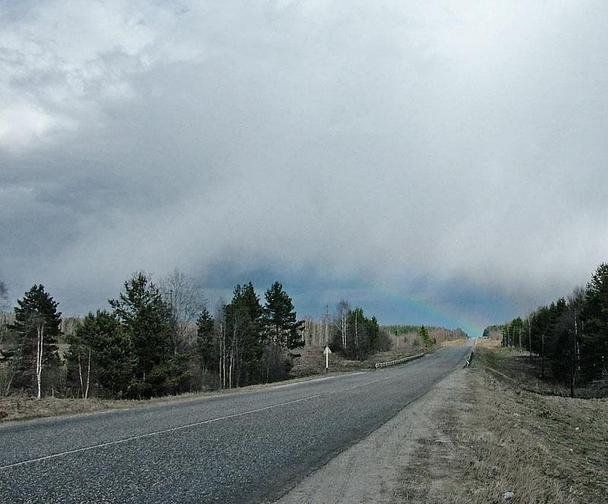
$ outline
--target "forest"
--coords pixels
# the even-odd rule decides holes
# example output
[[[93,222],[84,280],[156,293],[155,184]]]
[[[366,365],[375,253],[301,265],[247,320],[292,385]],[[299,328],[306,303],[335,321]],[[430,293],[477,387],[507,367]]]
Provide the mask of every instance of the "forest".
[[[501,326],[491,326],[485,329],[484,336],[489,337],[492,332],[500,331],[502,346],[527,350],[531,358],[536,357],[539,378],[554,380],[568,386],[570,390],[570,395],[575,396],[575,387],[582,387],[608,376],[608,264],[601,264],[597,269],[585,287],[574,289],[569,296],[560,298],[547,305],[539,307],[525,317],[518,317]]]
[[[108,300],[108,307],[79,318],[62,318],[59,304],[43,285],[34,285],[17,302],[11,313],[6,309],[7,288],[0,283],[0,293],[5,307],[0,322],[0,393],[4,395],[27,392],[38,398],[48,395],[66,397],[143,398],[211,389],[226,389],[287,379],[298,348],[304,344],[303,321],[298,320],[292,299],[279,282],[273,283],[261,300],[251,282],[234,287],[230,302],[219,301],[212,311],[207,307],[202,291],[192,279],[176,270],[156,284],[148,274],[139,272],[127,280],[117,298]],[[331,348],[346,358],[363,360],[373,353],[390,348],[391,342],[374,317],[368,317],[360,307],[353,308],[345,301],[340,301],[331,322]]]

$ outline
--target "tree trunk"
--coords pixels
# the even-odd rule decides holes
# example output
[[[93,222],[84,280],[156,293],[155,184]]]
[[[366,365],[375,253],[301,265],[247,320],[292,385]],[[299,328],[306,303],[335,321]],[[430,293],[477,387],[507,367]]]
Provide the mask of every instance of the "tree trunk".
[[[44,334],[44,323],[37,325],[37,344],[36,367],[37,391],[37,399],[41,399],[41,383],[43,363]]]
[[[231,348],[229,367],[228,384],[228,388],[232,389],[232,378],[233,358],[233,352]]]
[[[359,311],[355,310],[355,354],[357,358],[359,358],[359,354],[358,337],[358,312]]]
[[[91,361],[91,349],[89,349],[88,354],[87,373],[86,386],[84,395],[84,399],[88,399],[89,390],[90,382]]]
[[[575,393],[576,365],[577,355],[577,333],[578,331],[576,309],[574,312],[574,331],[572,344],[570,346],[570,352],[571,356],[570,363],[570,397],[574,399]]]
[[[518,345],[521,350],[522,347],[522,342],[521,331],[521,327],[519,327],[518,330],[518,337],[519,341]]]
[[[545,354],[544,349],[544,332],[541,336],[541,378],[544,378],[544,358]]]
[[[529,358],[531,362],[532,360],[532,356],[531,337],[531,322],[529,317],[528,320],[528,340]]]
[[[81,392],[81,397],[84,398],[84,388],[82,372],[80,347],[78,350],[78,368],[79,380]]]

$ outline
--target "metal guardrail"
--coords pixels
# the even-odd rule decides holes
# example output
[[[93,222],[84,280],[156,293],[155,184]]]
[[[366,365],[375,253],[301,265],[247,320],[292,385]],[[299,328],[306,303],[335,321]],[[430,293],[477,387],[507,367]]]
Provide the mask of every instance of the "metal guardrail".
[[[383,368],[405,363],[422,357],[427,354],[425,353],[415,355],[393,360],[384,362],[376,363],[375,365],[375,369]]]

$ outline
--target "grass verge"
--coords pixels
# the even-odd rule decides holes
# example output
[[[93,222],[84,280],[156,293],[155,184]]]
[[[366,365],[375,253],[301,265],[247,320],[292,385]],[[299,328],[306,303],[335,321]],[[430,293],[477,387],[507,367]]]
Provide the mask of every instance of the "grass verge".
[[[500,368],[501,354],[486,354],[475,360],[466,377],[466,385],[444,407],[438,429],[431,438],[419,440],[414,464],[407,467],[403,476],[403,490],[400,494],[402,501],[423,503],[502,503],[506,492],[513,492],[512,503],[590,503],[605,504],[608,500],[608,402],[604,399],[572,399],[555,396],[545,396],[518,388],[516,378],[503,380],[485,370],[489,363]]]

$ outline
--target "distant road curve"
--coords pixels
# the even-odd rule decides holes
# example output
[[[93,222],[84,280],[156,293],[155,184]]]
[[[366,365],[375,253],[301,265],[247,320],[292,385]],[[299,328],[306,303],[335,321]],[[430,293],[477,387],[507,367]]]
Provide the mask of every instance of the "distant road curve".
[[[312,471],[343,450],[372,432],[462,363],[469,350],[469,346],[444,348],[406,365],[374,371],[335,376],[192,401],[157,404],[141,408],[65,418],[47,419],[0,425],[0,503],[87,502],[140,502],[148,504],[174,502],[211,502],[234,503],[271,501],[279,497]]]

